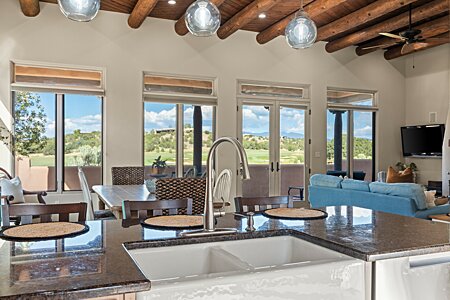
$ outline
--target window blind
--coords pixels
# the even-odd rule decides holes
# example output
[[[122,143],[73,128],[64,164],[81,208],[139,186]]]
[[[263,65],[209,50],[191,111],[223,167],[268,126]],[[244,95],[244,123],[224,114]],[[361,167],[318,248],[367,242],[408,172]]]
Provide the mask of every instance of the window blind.
[[[101,70],[89,69],[82,69],[62,67],[52,66],[42,66],[27,64],[13,63],[12,81],[11,85],[13,90],[24,90],[62,92],[70,91],[71,92],[77,91],[81,93],[87,93],[100,95],[104,95],[104,86],[103,73]]]

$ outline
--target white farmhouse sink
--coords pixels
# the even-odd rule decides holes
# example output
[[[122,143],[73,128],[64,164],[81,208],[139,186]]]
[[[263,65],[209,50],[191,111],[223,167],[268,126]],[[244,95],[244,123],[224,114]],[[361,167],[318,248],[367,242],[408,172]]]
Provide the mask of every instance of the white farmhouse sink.
[[[152,284],[159,282],[169,282],[198,279],[202,277],[212,276],[224,273],[243,271],[250,268],[249,266],[227,252],[210,244],[196,244],[192,245],[174,246],[169,247],[138,249],[129,251],[129,253],[146,276],[151,280]]]
[[[151,282],[152,286],[150,291],[137,294],[137,299],[241,299],[245,298],[290,299],[300,299],[299,297],[306,299],[365,299],[364,272],[364,262],[352,258],[291,236],[278,236],[265,238],[197,244],[131,250],[127,251],[142,271]]]
[[[328,260],[332,261],[349,259],[349,257],[294,237],[290,236],[281,236],[277,237],[253,239],[221,243],[220,247],[224,250],[238,257],[242,260],[251,265],[254,269],[273,267],[280,267],[280,266]]]

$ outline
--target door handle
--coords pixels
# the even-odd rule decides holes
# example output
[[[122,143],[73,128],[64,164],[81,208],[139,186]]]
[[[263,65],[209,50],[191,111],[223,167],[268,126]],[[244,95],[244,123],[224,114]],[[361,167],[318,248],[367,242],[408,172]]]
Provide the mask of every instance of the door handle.
[[[271,167],[270,168],[271,172],[274,172],[274,165],[272,161],[271,163]]]
[[[280,164],[281,163],[277,162],[277,172],[281,171],[280,170]]]

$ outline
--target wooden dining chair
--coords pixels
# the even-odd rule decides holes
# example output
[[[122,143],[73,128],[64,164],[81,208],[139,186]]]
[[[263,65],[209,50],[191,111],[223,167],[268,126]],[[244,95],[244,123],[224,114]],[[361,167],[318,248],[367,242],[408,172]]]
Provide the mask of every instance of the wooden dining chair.
[[[193,200],[189,198],[184,199],[168,200],[145,201],[124,200],[122,204],[123,219],[130,219],[134,217],[141,219],[145,219],[149,217],[155,216],[159,216],[165,214],[171,215],[182,214],[186,211],[186,214],[191,215],[192,213],[192,208]]]
[[[286,207],[293,207],[292,202],[288,196],[275,196],[271,197],[236,197],[235,200],[236,211],[240,213],[249,212],[256,212],[265,210],[269,208],[273,208]]]
[[[112,177],[112,185],[140,185],[144,184],[145,178],[145,167],[111,167]]]
[[[69,222],[70,214],[78,214],[78,222],[82,222],[86,221],[86,215],[87,203],[80,203],[54,204],[22,204],[8,205],[3,199],[1,207],[2,211],[3,226],[9,226],[11,221],[11,217],[20,217],[21,224],[27,224],[32,223],[32,216],[39,216],[40,222],[43,223],[52,221],[52,215],[58,215],[58,221],[63,222]]]

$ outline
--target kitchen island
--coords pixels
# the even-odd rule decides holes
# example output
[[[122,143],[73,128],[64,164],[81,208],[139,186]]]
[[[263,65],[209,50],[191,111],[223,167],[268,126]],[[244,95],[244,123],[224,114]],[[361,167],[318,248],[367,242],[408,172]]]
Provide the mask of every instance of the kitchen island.
[[[231,214],[218,219],[218,227],[233,227],[239,230],[238,234],[196,238],[179,238],[181,231],[159,230],[144,228],[136,220],[99,221],[87,222],[90,229],[87,233],[73,238],[35,242],[24,242],[0,241],[0,299],[72,299],[101,297],[111,295],[123,295],[116,299],[132,299],[136,293],[151,290],[151,282],[136,265],[126,250],[190,244],[280,236],[292,236],[324,248],[329,249],[364,262],[369,276],[374,276],[367,283],[371,292],[365,299],[374,298],[383,299],[376,286],[370,284],[384,272],[395,272],[406,258],[426,256],[426,259],[412,259],[411,266],[418,269],[429,266],[446,265],[450,260],[443,256],[450,254],[450,227],[446,224],[411,218],[354,207],[327,207],[327,219],[306,221],[291,221],[268,218],[262,215],[255,215],[256,232],[245,232],[246,220]],[[373,272],[377,263],[382,263],[379,272]],[[395,282],[385,282],[384,284],[395,284]]]

